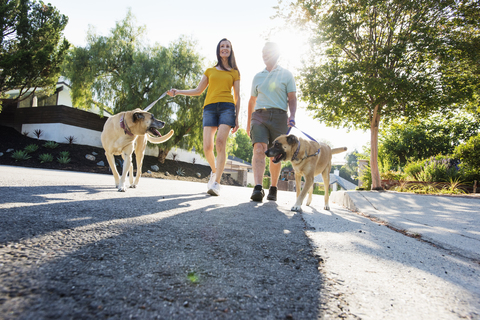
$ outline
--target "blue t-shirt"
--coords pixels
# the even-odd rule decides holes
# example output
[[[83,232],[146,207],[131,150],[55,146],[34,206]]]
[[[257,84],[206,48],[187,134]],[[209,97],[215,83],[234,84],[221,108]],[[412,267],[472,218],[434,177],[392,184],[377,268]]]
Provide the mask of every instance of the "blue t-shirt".
[[[279,66],[270,72],[265,69],[261,72],[255,75],[252,85],[251,95],[257,97],[255,109],[272,108],[278,108],[287,111],[288,107],[288,93],[292,92],[296,92],[295,80],[291,72]]]

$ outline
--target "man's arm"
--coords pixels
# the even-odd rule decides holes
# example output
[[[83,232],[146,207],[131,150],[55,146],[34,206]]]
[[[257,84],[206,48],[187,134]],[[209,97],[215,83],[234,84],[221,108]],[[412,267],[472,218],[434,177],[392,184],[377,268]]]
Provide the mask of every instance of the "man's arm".
[[[256,103],[256,101],[257,97],[253,96],[251,96],[249,100],[248,106],[247,119],[247,124],[246,131],[248,136],[250,136],[250,128],[252,116]]]
[[[293,120],[294,123],[292,124],[295,124],[295,116],[297,107],[297,103],[296,92],[290,92],[286,95],[288,95],[288,100],[289,114],[288,123]]]

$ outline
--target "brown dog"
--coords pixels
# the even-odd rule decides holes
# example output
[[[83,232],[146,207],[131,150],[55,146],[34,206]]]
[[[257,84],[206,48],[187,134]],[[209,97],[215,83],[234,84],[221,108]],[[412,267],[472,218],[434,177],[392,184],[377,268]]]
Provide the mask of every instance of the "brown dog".
[[[174,131],[172,130],[165,136],[161,135],[158,130],[163,128],[165,123],[157,119],[150,113],[137,108],[135,110],[118,113],[107,120],[104,126],[101,136],[101,140],[107,160],[114,176],[116,186],[120,192],[125,192],[127,187],[126,182],[126,177],[129,172],[130,187],[135,188],[138,184],[141,172],[147,141],[157,144],[165,142],[172,137]],[[121,155],[124,160],[122,175],[120,178],[115,165],[114,155]],[[137,169],[135,181],[133,179],[133,172],[132,155],[135,149]]]
[[[306,205],[309,206],[312,200],[314,177],[321,173],[323,178],[325,189],[325,194],[324,198],[325,202],[324,210],[329,210],[329,191],[328,193],[332,154],[336,154],[346,151],[346,147],[332,149],[324,143],[320,143],[299,138],[293,135],[282,135],[274,141],[273,146],[265,152],[268,157],[274,157],[273,162],[277,163],[281,161],[290,161],[295,172],[296,190],[297,199],[295,205],[290,209],[293,211],[301,211],[301,206],[308,191],[309,195]],[[305,185],[301,191],[301,177],[305,176]]]

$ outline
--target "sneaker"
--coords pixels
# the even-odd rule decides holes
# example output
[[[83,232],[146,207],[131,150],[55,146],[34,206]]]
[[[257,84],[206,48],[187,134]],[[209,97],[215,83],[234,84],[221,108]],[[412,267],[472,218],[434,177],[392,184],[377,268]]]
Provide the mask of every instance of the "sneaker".
[[[256,185],[251,196],[251,200],[255,201],[262,202],[264,195],[264,191],[262,186],[260,185]]]
[[[213,196],[219,196],[220,190],[220,184],[215,181],[211,187],[208,191],[207,193]]]
[[[272,185],[269,189],[269,194],[267,196],[267,200],[269,200],[276,201],[277,199],[277,187],[272,187]]]
[[[207,190],[210,190],[212,187],[216,179],[216,173],[211,172],[209,180],[207,184]]]

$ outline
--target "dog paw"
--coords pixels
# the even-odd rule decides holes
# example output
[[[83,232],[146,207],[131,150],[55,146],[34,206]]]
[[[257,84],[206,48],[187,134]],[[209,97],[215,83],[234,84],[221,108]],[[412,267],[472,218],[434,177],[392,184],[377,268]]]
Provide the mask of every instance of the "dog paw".
[[[328,210],[329,212],[330,208],[327,204],[324,208],[324,210]]]
[[[127,188],[124,184],[122,187],[121,185],[118,189],[118,192],[126,192]]]
[[[134,184],[130,185],[130,188],[134,188],[138,187]]]
[[[301,206],[298,206],[296,205],[292,207],[291,210],[291,211],[300,212],[302,211]]]

